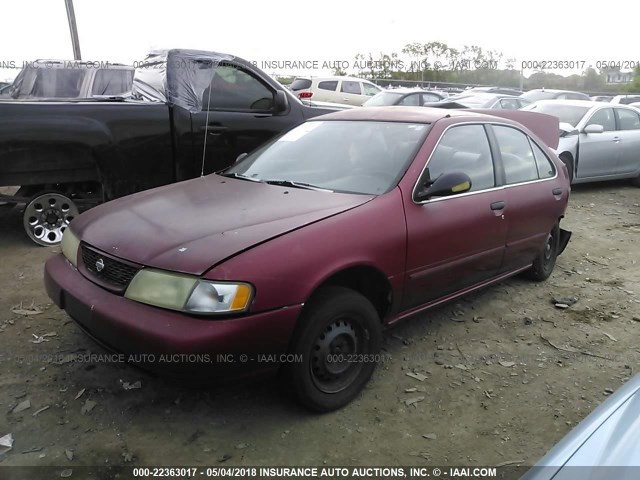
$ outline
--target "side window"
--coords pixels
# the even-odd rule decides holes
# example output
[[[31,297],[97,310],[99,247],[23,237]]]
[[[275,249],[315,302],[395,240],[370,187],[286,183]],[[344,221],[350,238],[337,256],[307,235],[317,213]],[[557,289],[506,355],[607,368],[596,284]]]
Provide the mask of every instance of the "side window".
[[[363,90],[365,95],[369,96],[373,96],[382,91],[375,86],[368,83],[362,83]]]
[[[209,109],[221,110],[266,111],[273,109],[273,92],[260,81],[248,73],[234,66],[221,64],[216,69],[215,75],[209,88],[205,89],[203,96],[203,105],[209,105]]]
[[[596,124],[604,126],[604,131],[612,131],[616,129],[614,113],[612,108],[605,108],[598,111],[592,115],[587,124],[588,125]]]
[[[341,86],[341,92],[345,93],[354,94],[361,94],[360,82],[354,81],[344,81],[343,79]]]
[[[635,130],[640,129],[640,116],[636,113],[630,110],[625,109],[621,108],[617,108],[616,111],[618,116],[619,126],[619,130]]]
[[[410,106],[420,106],[420,95],[421,94],[417,93],[415,94],[411,94],[404,97],[398,104],[399,105]]]
[[[338,81],[323,81],[318,83],[318,89],[333,91],[336,91],[338,83]]]
[[[465,172],[470,178],[472,183],[471,192],[490,188],[495,186],[495,178],[492,157],[486,133],[482,125],[465,125],[450,128],[443,136],[428,162],[426,172],[430,180],[434,180],[446,172]]]
[[[516,110],[520,107],[518,101],[515,99],[503,99],[500,101],[500,105],[502,109]]]
[[[555,99],[563,99],[563,100],[568,98],[567,94],[560,94],[556,96]]]
[[[550,178],[554,176],[556,171],[554,164],[551,161],[546,155],[541,148],[532,141],[530,141],[534,154],[538,170],[538,175],[540,179]]]
[[[118,69],[101,69],[96,72],[91,93],[93,95],[117,95],[125,93],[131,90],[133,79],[134,70]]]
[[[422,96],[422,102],[423,104],[429,102],[436,102],[440,101],[440,97],[436,95],[427,93],[423,93]]]
[[[522,132],[514,128],[502,126],[494,125],[493,128],[498,142],[506,177],[506,184],[512,184],[519,183],[538,179],[538,170],[536,161],[527,136]]]

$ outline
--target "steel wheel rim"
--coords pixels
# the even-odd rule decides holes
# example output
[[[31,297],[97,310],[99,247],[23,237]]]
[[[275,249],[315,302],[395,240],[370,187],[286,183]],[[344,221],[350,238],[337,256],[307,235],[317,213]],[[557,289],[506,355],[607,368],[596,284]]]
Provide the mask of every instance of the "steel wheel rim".
[[[552,260],[552,256],[554,249],[555,240],[555,236],[551,232],[547,238],[544,249],[544,254],[543,259],[545,267],[550,264]]]
[[[312,347],[310,363],[311,377],[316,387],[322,392],[331,394],[340,392],[352,384],[362,370],[364,363],[356,361],[360,355],[366,354],[366,336],[364,331],[357,326],[353,319],[345,316],[337,319],[327,326],[317,337]]]
[[[78,210],[75,204],[67,197],[61,194],[55,193],[47,193],[34,198],[26,207],[23,216],[23,221],[25,230],[30,239],[36,243],[43,246],[54,246],[60,244],[64,232],[71,222],[78,214]]]

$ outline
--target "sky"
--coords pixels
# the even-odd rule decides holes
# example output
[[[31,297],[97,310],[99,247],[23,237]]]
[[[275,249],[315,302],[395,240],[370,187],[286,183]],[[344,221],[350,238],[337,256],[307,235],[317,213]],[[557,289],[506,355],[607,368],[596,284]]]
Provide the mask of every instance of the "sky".
[[[104,3],[93,0],[74,0],[82,56],[83,60],[132,63],[143,59],[148,51],[159,48],[191,48],[229,53],[263,65],[269,60],[315,62],[319,68],[326,62],[338,62],[352,67],[356,53],[372,54],[400,52],[406,43],[439,41],[460,49],[465,45],[478,45],[487,50],[494,49],[516,59],[516,69],[524,62],[541,61],[575,61],[586,66],[605,61],[640,61],[639,41],[635,24],[625,24],[623,18],[640,18],[640,2],[608,1],[600,7],[581,1],[540,0],[524,3],[490,0],[458,0],[454,2],[431,2],[415,0],[368,2],[328,0],[286,3],[240,0],[223,1],[205,0],[110,0]],[[0,32],[0,80],[7,80],[16,75],[23,62],[42,58],[73,59],[64,0],[21,0],[17,2],[4,2],[0,10],[3,20]],[[266,67],[267,73],[320,75],[331,73],[327,70],[276,70]]]

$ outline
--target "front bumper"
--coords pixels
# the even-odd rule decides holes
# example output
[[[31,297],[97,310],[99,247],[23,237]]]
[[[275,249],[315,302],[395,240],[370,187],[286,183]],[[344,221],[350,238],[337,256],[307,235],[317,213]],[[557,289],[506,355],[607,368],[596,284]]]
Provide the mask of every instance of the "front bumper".
[[[55,304],[69,314],[85,332],[109,349],[126,355],[127,359],[145,368],[164,371],[200,370],[203,366],[213,376],[238,373],[247,374],[277,368],[288,349],[289,341],[302,307],[298,305],[240,317],[223,319],[203,319],[139,303],[109,292],[88,280],[59,253],[46,262],[44,278],[46,291]]]

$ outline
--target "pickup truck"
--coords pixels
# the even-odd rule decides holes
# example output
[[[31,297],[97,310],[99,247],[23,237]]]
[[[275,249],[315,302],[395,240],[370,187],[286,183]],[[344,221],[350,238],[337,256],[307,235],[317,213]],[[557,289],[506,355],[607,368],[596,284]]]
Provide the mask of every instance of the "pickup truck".
[[[90,62],[59,60],[36,60],[25,65],[13,82],[8,88],[0,88],[0,95],[5,98],[22,99],[35,99],[88,98],[96,96],[112,96],[121,95],[131,91],[134,72],[133,66],[107,62]]]
[[[58,245],[66,227],[80,209],[136,192],[218,171],[231,165],[238,157],[308,119],[334,110],[305,105],[283,86],[248,61],[230,55],[190,50],[154,51],[136,70],[132,92],[126,95],[75,99],[0,100],[0,187],[14,186],[13,194],[0,196],[7,205],[26,204],[23,215],[24,228],[29,237],[40,245]]]

